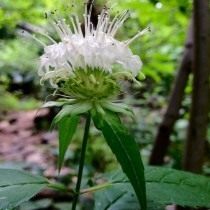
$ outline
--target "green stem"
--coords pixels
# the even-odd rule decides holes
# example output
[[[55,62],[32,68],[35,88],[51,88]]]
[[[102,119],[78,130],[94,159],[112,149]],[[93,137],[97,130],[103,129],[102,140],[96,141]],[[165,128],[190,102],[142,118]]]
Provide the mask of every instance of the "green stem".
[[[79,198],[81,184],[83,171],[85,159],[85,155],[88,139],[89,132],[90,128],[91,116],[89,112],[86,120],[86,122],[85,129],[83,139],[81,151],[81,155],[80,159],[78,175],[77,183],[76,184],[75,195],[72,206],[72,210],[76,210],[76,206]]]
[[[80,194],[84,194],[89,192],[93,192],[107,188],[112,186],[114,184],[112,183],[106,183],[102,184],[88,188],[81,191]]]
[[[64,192],[70,192],[70,190],[66,187],[63,185],[59,183],[49,183],[47,186],[50,188],[56,189],[56,190]]]

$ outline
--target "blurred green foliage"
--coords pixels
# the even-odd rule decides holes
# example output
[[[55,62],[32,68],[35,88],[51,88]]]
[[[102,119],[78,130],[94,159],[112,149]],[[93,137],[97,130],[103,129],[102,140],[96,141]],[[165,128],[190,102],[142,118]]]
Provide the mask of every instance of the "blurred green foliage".
[[[4,40],[0,42],[0,59],[1,57],[0,64],[0,69],[2,69],[4,73],[14,71],[25,72],[30,71],[35,69],[35,62],[37,58],[38,49],[34,46],[34,43],[24,41],[23,39],[12,39],[8,40]]]

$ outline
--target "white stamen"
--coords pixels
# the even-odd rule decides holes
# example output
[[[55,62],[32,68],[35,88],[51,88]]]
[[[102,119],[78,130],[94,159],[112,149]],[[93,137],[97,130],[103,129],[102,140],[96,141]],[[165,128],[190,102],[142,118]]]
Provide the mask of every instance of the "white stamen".
[[[34,32],[43,36],[50,40],[52,43],[56,44],[57,43],[53,38],[49,36],[47,32],[43,32],[40,28],[36,27],[32,27],[32,29]]]
[[[121,26],[122,23],[123,25],[123,23],[128,17],[128,11],[124,11],[123,13],[119,14],[119,15],[116,19],[116,20],[111,29],[110,33],[113,37],[116,32]]]
[[[77,25],[77,29],[80,35],[83,36],[83,34],[81,28],[81,22],[80,24],[79,19],[77,15],[73,16],[75,17],[76,25]]]
[[[44,36],[54,43],[55,45],[57,43],[53,38],[48,35],[48,33],[40,33],[40,32],[38,33]]]
[[[63,40],[64,36],[63,37],[63,33],[60,28],[56,22],[54,22],[53,25],[55,29],[59,36],[60,36],[61,40]]]
[[[34,35],[32,35],[29,33],[28,35],[30,36],[44,47],[48,46]]]
[[[141,36],[142,36],[148,32],[151,31],[150,27],[145,28],[144,30],[140,31],[132,38],[126,41],[125,42],[126,46],[130,45],[132,42]]]
[[[72,32],[69,26],[66,24],[66,20],[65,19],[61,19],[60,25],[62,26],[63,30],[67,36],[70,34],[72,34]]]
[[[79,32],[78,29],[77,31],[78,27],[76,27],[73,17],[71,17],[71,22],[74,30],[74,34],[79,34]]]

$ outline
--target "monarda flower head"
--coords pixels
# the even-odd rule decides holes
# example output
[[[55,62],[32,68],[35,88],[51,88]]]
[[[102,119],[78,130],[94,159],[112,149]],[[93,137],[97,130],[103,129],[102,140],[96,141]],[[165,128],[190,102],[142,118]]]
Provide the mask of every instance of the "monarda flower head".
[[[118,41],[115,37],[118,30],[129,16],[129,12],[125,11],[117,15],[112,20],[110,17],[109,10],[104,8],[98,17],[97,25],[95,27],[91,21],[92,4],[89,9],[86,5],[83,23],[83,26],[80,22],[78,16],[72,16],[69,21],[71,26],[67,24],[65,19],[55,20],[53,24],[60,38],[59,42],[54,41],[51,37],[49,37],[53,44],[44,47],[44,53],[40,58],[40,66],[38,74],[41,78],[41,81],[49,80],[52,86],[72,99],[73,103],[80,103],[85,104],[85,111],[90,110],[93,106],[101,110],[104,108],[121,111],[125,110],[123,105],[115,105],[109,101],[118,94],[120,89],[119,80],[125,77],[134,80],[142,66],[142,63],[139,56],[133,54],[129,47],[132,42],[145,33],[148,29],[139,32],[131,39],[124,41]]]

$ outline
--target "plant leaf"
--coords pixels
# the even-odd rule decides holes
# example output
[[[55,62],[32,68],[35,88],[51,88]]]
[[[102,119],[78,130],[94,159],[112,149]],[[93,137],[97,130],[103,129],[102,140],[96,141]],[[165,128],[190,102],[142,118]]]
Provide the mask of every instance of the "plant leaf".
[[[158,167],[145,167],[145,175],[146,181],[148,210],[152,209],[154,204],[161,207],[172,204],[174,204],[186,207],[190,207],[194,208],[201,207],[210,208],[210,179],[204,176],[194,174],[187,172],[179,171],[174,169]],[[134,209],[138,210],[140,208],[136,208],[138,201],[134,194],[134,192],[127,178],[123,172],[119,170],[119,171],[109,174],[106,178],[110,184],[112,182],[112,186],[109,184],[109,188],[104,189],[95,193],[96,198],[95,205],[95,210],[105,210],[108,206],[110,210],[134,210]],[[129,202],[129,206],[127,205]]]
[[[112,151],[115,155],[121,166],[123,170],[129,179],[135,191],[142,209],[142,210],[146,210],[146,195],[144,173],[144,169],[138,147],[133,137],[129,134],[128,130],[124,127],[119,118],[117,114],[107,111],[103,116],[98,113],[92,113],[93,119],[96,126],[98,128],[101,130],[106,140]]]
[[[108,180],[107,188],[102,188],[103,190],[98,191],[94,193],[95,201],[95,206],[94,210],[108,210],[106,209],[113,210],[141,210],[140,206],[139,205],[138,200],[133,189],[126,176],[121,170],[119,170],[103,175],[102,176],[104,177],[99,177],[100,180],[106,178],[104,179]],[[163,210],[165,209],[163,205],[154,202],[148,199],[147,204],[147,210]]]
[[[61,168],[64,160],[65,154],[71,142],[73,136],[76,130],[79,120],[79,116],[77,115],[72,115],[70,116],[66,116],[61,119],[57,124],[58,125],[59,141],[59,157],[58,162],[59,172]]]
[[[132,188],[130,184],[123,183],[123,187],[121,184],[114,184],[113,186],[106,189],[94,193],[95,202],[95,206],[94,210],[141,210],[137,199],[135,193]],[[156,203],[152,201],[148,201],[147,204],[147,210],[164,210],[165,208],[158,203]]]
[[[43,189],[45,187],[46,187],[49,182],[44,178],[39,176],[35,176],[30,174],[23,171],[16,170],[12,169],[0,169],[0,208],[1,210],[10,209],[15,207],[28,200]]]
[[[174,169],[157,167],[148,167],[146,170],[146,178],[148,194],[149,198],[162,204],[176,204],[182,206],[186,206],[195,208],[198,207],[203,207],[210,208],[210,179],[204,176],[193,174],[188,172],[180,171]]]
[[[118,103],[105,102],[102,104],[102,108],[103,106],[104,108],[109,110],[113,112],[120,113],[127,115],[133,118],[134,117],[134,113],[132,111],[128,106],[124,104]]]
[[[92,107],[92,105],[87,103],[76,103],[78,104],[70,105],[64,105],[60,112],[56,115],[52,123],[53,124],[57,124],[62,118],[72,115],[79,115],[85,113],[91,109]]]

